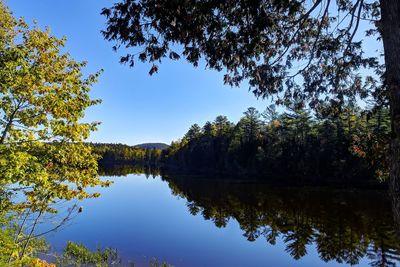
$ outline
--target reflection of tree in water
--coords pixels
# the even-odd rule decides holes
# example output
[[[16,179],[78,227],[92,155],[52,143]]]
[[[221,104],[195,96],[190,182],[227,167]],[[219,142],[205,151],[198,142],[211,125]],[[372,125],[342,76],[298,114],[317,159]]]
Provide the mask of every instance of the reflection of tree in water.
[[[371,261],[371,266],[396,266],[396,261],[397,263],[400,261],[398,241],[396,233],[393,228],[392,228],[387,225],[379,225],[379,224],[375,226],[377,229],[373,232],[375,233],[374,244],[369,247],[368,252],[368,257]],[[391,244],[397,244],[396,248]]]
[[[279,237],[286,245],[286,251],[295,259],[299,259],[307,254],[307,246],[314,243],[321,259],[326,262],[334,260],[340,263],[355,265],[364,257],[368,259],[371,266],[396,266],[400,260],[400,246],[393,223],[389,201],[384,192],[359,190],[348,191],[342,190],[274,187],[256,184],[245,184],[207,179],[184,177],[176,177],[170,178],[166,176],[162,178],[168,182],[173,194],[187,199],[189,212],[194,215],[201,214],[205,220],[212,220],[217,227],[225,227],[230,219],[234,219],[239,223],[245,237],[250,241],[254,241],[259,238],[265,238],[268,243],[274,245]]]
[[[159,176],[160,172],[158,168],[154,166],[148,165],[135,165],[123,164],[119,165],[113,164],[110,165],[106,164],[100,164],[99,167],[99,175],[104,176],[126,176],[130,174],[145,174],[147,178],[148,177],[152,176],[153,177]]]

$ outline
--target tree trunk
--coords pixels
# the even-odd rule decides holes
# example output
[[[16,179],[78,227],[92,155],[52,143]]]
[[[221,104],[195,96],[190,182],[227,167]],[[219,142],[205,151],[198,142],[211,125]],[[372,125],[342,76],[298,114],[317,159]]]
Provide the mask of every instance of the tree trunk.
[[[391,136],[390,153],[390,173],[389,190],[392,201],[393,214],[397,227],[398,232],[400,233],[400,0],[380,0],[381,10],[381,23],[380,27],[384,48],[386,72],[385,78],[390,100],[391,124],[391,128],[392,132]]]

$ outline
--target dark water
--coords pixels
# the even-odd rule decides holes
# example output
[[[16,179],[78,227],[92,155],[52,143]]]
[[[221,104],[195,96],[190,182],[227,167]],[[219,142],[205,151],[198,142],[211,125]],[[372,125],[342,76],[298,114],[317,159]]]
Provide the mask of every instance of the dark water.
[[[155,177],[131,174],[124,177],[108,177],[116,182],[109,188],[101,189],[102,198],[83,201],[84,211],[62,230],[50,235],[48,239],[56,250],[61,250],[68,240],[84,244],[93,249],[100,247],[115,247],[125,262],[132,261],[138,266],[148,266],[151,258],[164,260],[175,266],[381,266],[399,266],[400,247],[393,225],[390,204],[384,192],[359,190],[348,191],[316,188],[298,188],[277,187],[258,183],[188,177]]]

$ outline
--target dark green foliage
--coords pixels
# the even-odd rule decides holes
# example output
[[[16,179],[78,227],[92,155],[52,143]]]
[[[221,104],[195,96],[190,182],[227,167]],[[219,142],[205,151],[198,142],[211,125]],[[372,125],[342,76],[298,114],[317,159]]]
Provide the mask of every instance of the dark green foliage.
[[[199,138],[200,138],[202,134],[202,131],[201,127],[197,124],[195,124],[191,126],[187,133],[186,133],[184,138],[188,140],[190,143],[190,141],[194,141]]]
[[[122,144],[115,144],[93,143],[88,144],[93,148],[94,153],[99,154],[100,158],[99,162],[103,165],[116,164],[130,164],[151,165],[155,165],[159,164],[162,149],[146,148],[141,148],[139,144],[139,146],[130,146]]]
[[[383,180],[387,177],[387,163],[386,154],[388,146],[389,122],[388,110],[382,109],[374,113],[363,111],[354,107],[346,106],[343,112],[334,114],[322,109],[312,114],[309,110],[299,107],[293,108],[279,115],[272,106],[261,114],[254,108],[249,108],[237,124],[231,124],[226,117],[220,116],[212,123],[208,121],[202,128],[196,124],[192,126],[182,140],[171,144],[170,148],[162,152],[162,162],[170,169],[178,168],[185,171],[194,172],[226,173],[244,175],[250,174],[260,177],[285,177],[301,183],[305,181],[319,183],[328,183],[333,181],[354,182],[358,181],[367,182],[373,181],[374,177]]]

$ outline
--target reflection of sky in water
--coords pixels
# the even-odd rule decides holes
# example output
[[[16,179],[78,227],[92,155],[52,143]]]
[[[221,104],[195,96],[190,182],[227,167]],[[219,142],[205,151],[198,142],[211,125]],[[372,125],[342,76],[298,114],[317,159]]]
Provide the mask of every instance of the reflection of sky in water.
[[[143,176],[130,175],[126,177],[111,178],[116,182],[109,188],[101,189],[102,195],[99,199],[86,200],[81,204],[84,208],[83,212],[71,222],[69,226],[60,231],[50,234],[47,238],[56,250],[61,250],[68,240],[84,244],[93,249],[97,247],[112,247],[117,249],[124,260],[132,260],[137,264],[147,266],[151,258],[156,257],[160,260],[165,260],[176,266],[346,266],[333,261],[326,263],[321,261],[313,245],[307,247],[308,254],[299,260],[294,260],[286,251],[282,240],[278,240],[275,246],[271,245],[262,237],[253,242],[249,242],[243,235],[243,231],[235,220],[230,220],[226,228],[217,228],[212,221],[207,221],[199,214],[194,216],[189,213],[186,204],[186,200],[172,195],[167,183],[158,178],[147,178]],[[368,266],[368,260],[362,259],[359,266]]]

